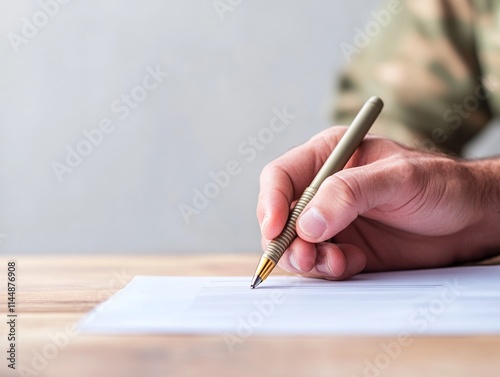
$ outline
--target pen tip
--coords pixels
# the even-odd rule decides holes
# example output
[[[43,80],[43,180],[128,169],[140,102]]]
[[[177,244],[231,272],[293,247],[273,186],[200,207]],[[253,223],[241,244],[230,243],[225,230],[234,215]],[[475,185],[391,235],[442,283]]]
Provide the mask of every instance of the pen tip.
[[[252,290],[253,289],[256,288],[263,280],[260,276],[256,275],[256,277],[255,275],[250,286]]]

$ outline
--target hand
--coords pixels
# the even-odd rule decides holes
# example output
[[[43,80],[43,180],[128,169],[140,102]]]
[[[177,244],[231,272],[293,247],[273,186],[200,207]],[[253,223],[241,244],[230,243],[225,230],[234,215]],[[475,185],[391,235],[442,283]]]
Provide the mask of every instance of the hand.
[[[499,233],[491,218],[498,215],[498,203],[491,213],[486,208],[491,199],[484,194],[491,180],[485,168],[476,167],[471,163],[441,155],[427,153],[407,148],[387,139],[368,135],[350,160],[345,169],[326,179],[297,221],[297,236],[278,264],[286,270],[308,276],[337,280],[346,279],[362,271],[374,271],[439,267],[484,258],[500,251]],[[280,233],[286,222],[290,208],[310,183],[345,131],[346,127],[333,127],[322,132],[303,145],[295,148],[266,166],[261,173],[257,217],[261,227],[263,248]]]

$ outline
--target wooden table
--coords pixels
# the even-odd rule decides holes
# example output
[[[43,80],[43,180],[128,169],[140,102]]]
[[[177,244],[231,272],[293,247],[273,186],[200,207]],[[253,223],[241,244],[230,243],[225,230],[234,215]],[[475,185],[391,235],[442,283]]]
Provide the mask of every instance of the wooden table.
[[[124,376],[128,377],[205,376],[344,376],[348,377],[375,376],[454,376],[500,376],[500,336],[414,337],[411,344],[390,358],[384,350],[395,338],[368,337],[294,336],[281,337],[253,336],[230,352],[221,336],[100,336],[75,333],[73,326],[86,312],[124,286],[134,275],[175,275],[179,276],[236,275],[252,275],[259,253],[250,255],[186,256],[140,256],[126,257],[110,256],[16,257],[17,269],[17,369],[14,373],[7,367],[5,357],[6,331],[6,275],[7,257],[0,258],[2,327],[1,335],[2,353],[0,369],[0,376],[74,377]]]

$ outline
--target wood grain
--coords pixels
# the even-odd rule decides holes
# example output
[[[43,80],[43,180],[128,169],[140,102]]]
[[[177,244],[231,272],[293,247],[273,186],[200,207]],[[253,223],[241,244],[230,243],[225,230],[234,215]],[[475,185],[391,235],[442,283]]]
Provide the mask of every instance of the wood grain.
[[[85,313],[123,287],[135,275],[211,276],[251,275],[259,257],[258,253],[250,255],[172,256],[73,256],[17,257],[17,306],[18,318],[17,371],[11,373],[3,356],[0,367],[1,376],[79,377],[88,376],[162,377],[167,376],[345,376],[350,377],[359,376],[454,376],[497,376],[500,369],[500,336],[436,337],[413,337],[410,344],[391,357],[385,349],[396,340],[392,338],[371,337],[291,336],[280,337],[252,336],[234,347],[232,353],[221,336],[100,336],[75,333],[73,326]],[[5,283],[1,282],[1,310],[5,319],[6,299]],[[0,270],[6,271],[7,258],[0,258]],[[2,330],[2,344],[5,344],[5,331]],[[499,263],[499,258],[487,263]],[[276,269],[275,275],[284,273]],[[375,369],[369,365],[384,367]]]

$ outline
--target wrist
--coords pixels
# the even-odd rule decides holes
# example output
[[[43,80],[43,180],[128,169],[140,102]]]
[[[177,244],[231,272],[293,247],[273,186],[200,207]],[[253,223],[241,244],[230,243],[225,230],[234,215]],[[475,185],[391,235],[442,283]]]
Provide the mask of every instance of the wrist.
[[[478,214],[478,222],[472,227],[473,232],[469,233],[471,237],[470,242],[474,239],[479,253],[483,253],[482,257],[487,257],[500,254],[500,233],[499,229],[500,221],[500,158],[491,158],[493,159],[473,160],[461,162],[470,172],[472,177],[470,188],[470,197],[463,200],[473,200],[476,204],[475,209]]]

